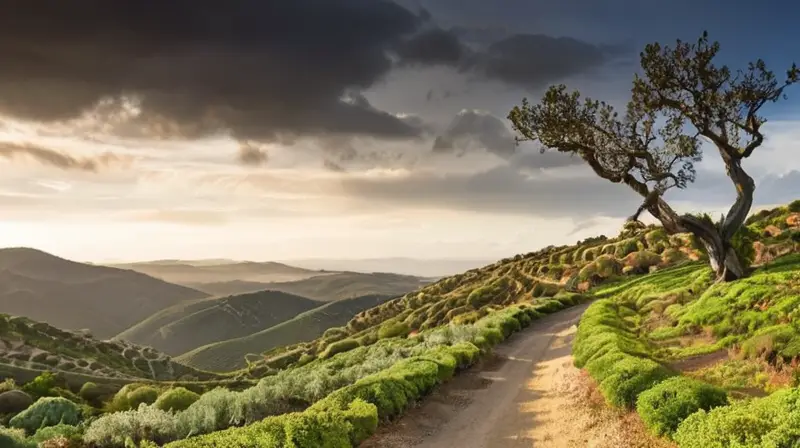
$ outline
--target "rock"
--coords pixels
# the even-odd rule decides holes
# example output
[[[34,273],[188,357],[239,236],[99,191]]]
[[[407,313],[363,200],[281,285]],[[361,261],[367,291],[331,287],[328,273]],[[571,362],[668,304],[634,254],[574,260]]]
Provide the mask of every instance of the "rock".
[[[800,213],[794,213],[787,217],[786,222],[790,227],[800,227]]]
[[[781,229],[776,226],[772,225],[769,225],[765,227],[763,231],[763,235],[767,237],[775,237],[780,236],[782,232]]]
[[[33,399],[25,392],[18,390],[12,390],[6,392],[0,393],[0,414],[16,414],[25,410],[33,404]]]

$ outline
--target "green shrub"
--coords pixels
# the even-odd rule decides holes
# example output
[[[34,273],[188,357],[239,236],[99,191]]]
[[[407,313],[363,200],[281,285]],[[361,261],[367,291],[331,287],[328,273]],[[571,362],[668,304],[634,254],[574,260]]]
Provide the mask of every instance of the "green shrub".
[[[177,387],[168,390],[161,394],[153,405],[158,409],[165,411],[182,411],[186,409],[200,398],[200,395],[183,387]]]
[[[23,384],[22,390],[30,395],[34,398],[52,396],[52,390],[58,385],[55,376],[50,372],[44,372],[32,380],[24,385]]]
[[[73,425],[63,424],[57,424],[59,425],[45,427],[38,430],[32,438],[33,441],[37,443],[41,443],[51,439],[60,438],[66,439],[72,445],[80,446],[78,444],[82,441],[83,431],[78,427]]]
[[[10,390],[0,394],[0,414],[16,414],[28,408],[34,401],[30,395],[20,390]]]
[[[800,388],[779,390],[767,397],[736,402],[728,406],[722,406],[706,411],[701,410],[689,416],[679,426],[673,437],[681,448],[731,448],[735,447],[780,448],[797,448],[800,434]]]
[[[331,344],[327,346],[325,350],[320,354],[320,358],[325,359],[329,358],[339,353],[343,353],[354,349],[360,346],[357,340],[348,338]]]
[[[7,428],[0,427],[0,447],[5,448],[36,448],[38,444],[26,438],[24,430]]]
[[[670,372],[660,364],[650,359],[631,356],[626,356],[618,362],[614,363],[604,380],[600,383],[599,388],[610,405],[620,408],[632,408],[641,393],[652,387],[671,376]]]
[[[138,408],[140,403],[151,404],[155,402],[159,395],[158,391],[151,386],[148,386],[134,383],[126,385],[117,392],[109,405],[109,410],[114,411],[124,411]]]
[[[636,409],[646,426],[656,435],[671,437],[680,423],[690,415],[699,410],[707,410],[727,404],[727,396],[724,390],[697,380],[680,376],[665,380],[654,387],[641,393],[637,400]]]
[[[27,409],[13,417],[9,422],[10,427],[24,429],[27,434],[34,434],[38,429],[49,426],[54,426],[61,423],[69,425],[76,425],[81,420],[81,411],[78,405],[64,398],[58,397],[44,397],[39,399]]]
[[[381,326],[378,332],[378,339],[385,339],[395,337],[403,337],[407,336],[410,331],[409,326],[403,322],[391,322],[393,323],[388,323]]]
[[[787,208],[789,212],[796,213],[800,213],[800,199],[798,199],[788,204]]]
[[[734,234],[731,240],[731,245],[735,252],[738,256],[740,261],[745,268],[751,266],[755,259],[755,249],[753,245],[759,238],[758,233],[753,230],[748,226],[741,226]]]
[[[126,440],[130,439],[134,443],[139,443],[144,440],[153,441],[160,445],[188,434],[178,427],[178,421],[172,414],[148,405],[142,404],[138,409],[122,411],[105,414],[91,423],[84,433],[84,441],[92,446],[112,448],[121,448],[126,447]]]

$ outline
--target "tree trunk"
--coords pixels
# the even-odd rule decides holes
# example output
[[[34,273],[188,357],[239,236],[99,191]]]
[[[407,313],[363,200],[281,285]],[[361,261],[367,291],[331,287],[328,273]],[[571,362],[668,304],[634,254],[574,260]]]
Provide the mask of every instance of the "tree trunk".
[[[698,238],[705,248],[709,258],[709,264],[716,274],[718,281],[731,281],[743,278],[746,274],[746,270],[743,266],[734,248],[731,246],[730,239],[725,239],[723,233],[711,223],[707,221],[703,221],[704,225],[700,227],[694,226],[691,232]]]

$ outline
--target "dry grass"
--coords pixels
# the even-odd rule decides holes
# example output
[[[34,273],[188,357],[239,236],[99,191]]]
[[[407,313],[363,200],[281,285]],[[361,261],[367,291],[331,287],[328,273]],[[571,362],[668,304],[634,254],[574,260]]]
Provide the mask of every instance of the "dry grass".
[[[576,425],[578,430],[572,432],[582,434],[582,440],[571,440],[567,448],[587,447],[598,448],[676,448],[674,444],[651,436],[646,430],[638,415],[634,412],[624,412],[616,411],[608,407],[594,382],[585,371],[579,371],[573,368],[566,371],[558,386],[560,394],[566,397],[565,406],[571,408],[572,417],[569,425]]]

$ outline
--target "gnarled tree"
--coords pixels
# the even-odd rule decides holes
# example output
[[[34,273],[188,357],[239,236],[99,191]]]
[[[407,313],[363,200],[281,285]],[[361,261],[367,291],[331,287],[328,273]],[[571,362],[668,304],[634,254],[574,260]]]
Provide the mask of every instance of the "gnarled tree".
[[[550,87],[539,104],[533,105],[525,99],[508,114],[520,141],[539,141],[543,150],[552,149],[580,156],[598,176],[612,182],[625,184],[643,197],[643,203],[630,219],[636,221],[645,210],[661,222],[668,233],[690,232],[700,240],[708,252],[710,263],[720,280],[730,281],[745,276],[747,271],[731,244],[734,234],[742,227],[752,205],[755,187],[753,179],[741,167],[742,160],[751,156],[764,140],[761,128],[767,120],[759,113],[765,104],[784,98],[784,89],[800,80],[800,71],[795,64],[788,70],[786,79],[779,81],[762,60],[749,64],[747,69],[733,72],[727,67],[713,64],[719,49],[719,42],[710,43],[706,32],[696,43],[677,42],[675,49],[650,43],[641,54],[642,75],[634,78],[631,101],[623,115],[607,103],[590,99],[581,100],[579,92],[568,92],[564,85]],[[664,199],[663,194],[671,188],[684,189],[696,179],[694,164],[702,160],[702,141],[709,143],[718,150],[736,190],[737,199],[726,215],[716,224],[706,217],[677,213]]]

